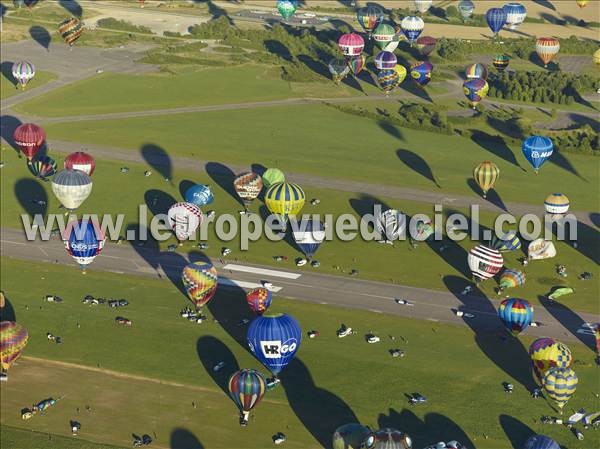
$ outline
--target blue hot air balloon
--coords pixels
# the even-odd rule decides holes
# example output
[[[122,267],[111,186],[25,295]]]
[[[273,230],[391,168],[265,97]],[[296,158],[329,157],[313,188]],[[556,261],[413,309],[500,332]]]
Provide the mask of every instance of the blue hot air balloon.
[[[527,300],[516,298],[508,298],[502,301],[498,309],[498,315],[509,332],[510,332],[514,335],[518,335],[523,331],[531,324],[533,317],[533,308]]]
[[[560,445],[554,440],[546,436],[542,435],[533,435],[527,439],[522,449],[560,449]]]
[[[526,17],[526,8],[522,4],[518,3],[512,3],[512,2],[504,5],[502,8],[505,12],[507,16],[506,22],[509,29],[514,30],[523,23]]]
[[[86,268],[96,257],[101,251],[104,245],[105,239],[104,235],[98,224],[89,219],[69,223],[65,230],[64,239],[64,243],[67,251],[80,266],[85,274]]]
[[[298,322],[292,317],[286,314],[278,314],[276,315],[265,315],[255,318],[250,325],[247,332],[247,341],[250,349],[258,360],[275,375],[279,374],[290,362],[299,348],[302,336],[302,331]]]
[[[524,139],[522,146],[522,151],[525,157],[533,167],[535,172],[537,173],[542,164],[548,159],[550,158],[553,153],[553,142],[549,137],[534,135]]]
[[[308,219],[310,220],[303,220],[299,222],[292,222],[292,231],[295,242],[303,253],[310,259],[311,259],[325,238],[325,228],[323,224],[316,220]]]
[[[211,203],[215,200],[211,189],[209,185],[198,184],[189,188],[185,193],[184,197],[186,202],[194,204],[199,207],[201,207]]]
[[[486,13],[486,20],[490,29],[494,33],[495,37],[502,28],[503,28],[506,23],[507,19],[507,15],[505,11],[501,8],[490,8]]]

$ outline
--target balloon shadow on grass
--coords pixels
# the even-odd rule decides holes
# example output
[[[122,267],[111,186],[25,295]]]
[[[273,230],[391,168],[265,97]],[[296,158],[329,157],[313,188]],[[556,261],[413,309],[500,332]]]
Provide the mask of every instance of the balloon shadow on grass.
[[[226,395],[229,396],[229,390],[228,385],[229,377],[240,369],[239,365],[235,356],[227,346],[222,341],[215,337],[211,336],[202,336],[197,340],[196,349],[198,357],[204,368],[213,380]],[[224,363],[224,367],[215,372],[213,368],[220,362]]]
[[[316,385],[307,366],[298,358],[294,358],[280,376],[282,386],[286,393],[288,401],[293,411],[304,426],[319,443],[323,447],[331,447],[331,436],[337,427],[350,422],[359,422],[351,408],[339,397],[333,393]]]
[[[14,78],[12,74],[12,68],[13,62],[9,61],[3,61],[1,64],[1,68],[2,76],[12,84],[16,87],[18,83]]]
[[[0,118],[0,134],[2,138],[17,154],[21,159],[22,157],[21,152],[14,139],[13,135],[16,128],[22,124],[21,120],[13,116],[9,115],[2,115]]]
[[[427,413],[422,420],[414,414],[411,410],[404,409],[399,413],[394,409],[390,408],[387,415],[380,414],[378,418],[378,426],[381,428],[392,428],[401,429],[405,432],[412,438],[414,447],[424,447],[438,441],[445,441],[454,440],[458,441],[466,447],[476,447],[461,427],[449,418],[438,413]]]
[[[185,179],[187,180],[182,180],[179,184],[179,192],[183,202],[184,200],[185,202],[185,195],[187,191],[187,190],[196,185],[196,183],[190,180]]]
[[[204,449],[203,445],[198,439],[195,435],[186,429],[181,428],[177,428],[171,432],[170,439],[170,449]]]
[[[51,36],[47,30],[43,26],[35,25],[29,28],[29,33],[33,40],[49,52],[49,46],[51,42]]]
[[[534,3],[538,4],[543,7],[556,11],[556,9],[554,5],[548,0],[533,0]]]
[[[401,130],[396,126],[389,122],[384,120],[382,120],[377,122],[377,125],[384,131],[389,134],[393,137],[399,140],[405,140]]]
[[[155,189],[150,189],[145,192],[144,197],[144,201],[148,208],[148,209],[154,216],[163,214],[167,214],[170,207],[178,201],[175,198],[169,194],[161,190]]]
[[[293,63],[293,58],[288,48],[283,44],[280,41],[272,39],[267,39],[263,44],[266,50],[270,53],[277,56],[290,63]]]
[[[77,18],[81,18],[83,12],[82,8],[79,3],[75,0],[59,0],[59,5],[61,6],[73,16]]]
[[[46,191],[40,182],[35,179],[29,178],[20,178],[14,185],[14,193],[20,205],[26,212],[31,217],[37,214],[46,215],[48,207],[48,196]]]
[[[522,449],[527,439],[537,433],[519,420],[511,416],[501,414],[499,417],[500,424],[504,432],[511,443],[513,449]]]
[[[486,197],[483,198],[483,194],[479,186],[473,178],[467,178],[467,184],[476,195],[480,196],[486,201],[507,212],[508,212],[506,206],[500,196],[495,189],[490,189],[487,193]]]
[[[550,157],[549,162],[550,162],[567,171],[581,179],[589,183],[589,181],[583,177],[568,159],[564,154],[555,149],[555,150]]]
[[[502,326],[494,305],[479,288],[474,287],[472,291],[465,295],[461,293],[467,285],[472,285],[472,283],[462,278],[455,276],[444,276],[443,281],[448,291],[452,293],[462,304],[459,308],[473,313],[477,318],[463,318],[464,323],[474,332],[474,338],[477,345],[490,361],[530,392],[536,388],[531,372],[531,364],[528,352],[519,339],[507,333]]]
[[[400,88],[413,95],[423,100],[428,102],[433,103],[433,101],[431,97],[425,89],[425,88],[415,84],[416,83],[410,80],[407,80],[399,85]],[[409,76],[410,78],[410,73]]]
[[[570,222],[565,221],[564,227],[559,225],[559,223],[552,223],[552,232],[556,239],[560,241],[564,241],[570,243],[574,248],[577,251],[596,265],[600,265],[600,232],[587,224],[577,219],[576,231],[577,239],[573,241],[569,239],[574,230]]]
[[[485,132],[471,128],[471,140],[485,150],[497,157],[525,171],[520,165],[511,149],[508,146],[502,137],[497,136],[493,136]]]
[[[329,78],[330,74],[329,70],[327,66],[321,62],[307,55],[298,55],[297,58],[302,64],[315,73],[325,78]]]
[[[256,317],[250,310],[247,304],[245,291],[241,287],[220,284],[214,298],[207,304],[208,309],[219,324],[241,347],[248,351],[247,340],[246,336],[247,332],[247,326],[241,323],[242,319],[251,321]],[[226,279],[227,277],[222,269],[219,278]]]
[[[392,208],[388,204],[381,200],[369,194],[363,193],[357,198],[352,198],[349,200],[349,204],[362,221],[365,217],[369,215],[374,215],[375,210],[375,206],[380,205],[382,212],[388,210]],[[373,230],[372,225],[369,229]]]
[[[167,152],[160,146],[153,144],[144,144],[140,150],[142,156],[146,163],[147,163],[165,179],[171,180],[173,175],[172,170],[172,164],[171,159]]]
[[[579,315],[561,302],[549,300],[546,296],[538,296],[538,299],[542,305],[549,313],[552,316],[586,347],[595,352],[595,339],[593,334],[579,333],[577,332],[587,323]]]
[[[222,163],[214,162],[208,162],[205,166],[205,170],[209,176],[220,188],[226,192],[239,203],[242,204],[242,203],[234,188],[234,181],[236,177],[235,173],[228,167]]]
[[[126,226],[126,235],[134,231],[135,235],[135,240],[130,240],[128,235],[129,242],[138,255],[143,258],[145,262],[155,270],[158,278],[162,278],[162,274],[157,270],[160,266],[160,260],[159,262],[160,252],[159,243],[154,239],[145,224],[137,223],[131,223]]]
[[[424,177],[435,184],[438,188],[442,188],[441,187],[435,178],[433,171],[429,165],[422,157],[415,153],[411,151],[404,149],[398,149],[396,153],[398,157],[408,168]]]

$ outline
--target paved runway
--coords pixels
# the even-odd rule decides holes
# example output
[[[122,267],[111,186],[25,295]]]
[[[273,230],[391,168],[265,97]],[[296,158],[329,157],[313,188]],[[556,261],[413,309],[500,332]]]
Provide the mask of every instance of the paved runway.
[[[226,261],[224,265],[214,259],[214,264],[219,272],[221,288],[252,288],[266,278],[272,282],[279,295],[286,298],[358,309],[425,320],[469,326],[479,330],[501,330],[501,324],[496,315],[497,299],[490,300],[481,294],[460,295],[460,293],[469,282],[458,278],[453,292],[444,292],[364,280],[347,276],[336,276],[320,274],[311,268],[276,270],[271,267],[242,264]],[[89,268],[89,271],[100,270],[120,274],[149,277],[169,282],[172,278],[178,280],[183,267],[188,261],[187,257],[179,253],[159,252],[141,247],[135,248],[127,244],[119,245],[108,241],[102,253]],[[600,321],[600,316],[586,313],[576,314],[560,307],[552,308],[535,307],[535,319],[543,325],[527,329],[527,335],[550,336],[563,340],[582,341],[590,347],[594,345],[592,333],[584,324]],[[2,228],[0,242],[1,256],[75,266],[60,240],[27,242],[21,230]],[[474,314],[475,318],[458,318],[452,309],[458,309]],[[398,305],[394,298],[402,298],[411,301],[414,306]]]

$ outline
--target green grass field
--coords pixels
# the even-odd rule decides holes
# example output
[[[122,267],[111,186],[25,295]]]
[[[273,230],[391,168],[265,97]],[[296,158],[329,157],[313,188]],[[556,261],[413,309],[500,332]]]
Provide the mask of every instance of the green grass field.
[[[16,95],[20,95],[23,91],[15,86],[15,81],[10,76],[10,79],[3,75],[0,79],[0,92],[1,90],[0,98],[5,99]],[[25,91],[41,86],[57,78],[54,73],[45,71],[36,71],[35,77],[27,84]]]
[[[275,298],[272,311],[284,311],[298,318],[304,330],[320,329],[321,337],[303,341],[296,360],[282,376],[282,386],[269,393],[247,429],[238,429],[235,407],[219,387],[236,366],[261,368],[243,344],[245,330],[236,323],[248,314],[241,291],[221,288],[206,312],[220,323],[209,321],[199,326],[179,318],[178,310],[188,302],[171,282],[89,271],[84,277],[74,268],[2,259],[2,287],[18,320],[29,329],[30,340],[24,355],[80,365],[89,369],[57,365],[42,360],[22,358],[9,374],[9,381],[2,385],[2,425],[69,436],[68,419],[78,419],[83,424],[80,438],[128,447],[131,433],[157,433],[156,446],[172,448],[175,428],[183,428],[205,447],[268,447],[271,435],[282,430],[289,437],[285,447],[311,448],[328,441],[336,425],[355,420],[374,427],[388,425],[408,431],[418,448],[442,439],[457,438],[471,447],[498,448],[524,440],[531,431],[547,434],[571,448],[586,448],[598,445],[598,434],[588,431],[585,442],[579,442],[563,427],[542,425],[537,421],[542,414],[555,414],[544,400],[533,401],[522,384],[531,384],[527,347],[530,337],[502,342],[495,335],[481,334],[474,338],[472,329],[431,323]],[[597,406],[593,353],[577,344],[570,344],[580,382],[575,396],[565,409],[567,413],[584,406],[591,411]],[[47,397],[66,396],[44,415],[25,422],[20,419],[19,409]],[[104,306],[92,307],[83,305],[80,298],[89,293],[100,296],[130,299],[128,308],[115,311]],[[428,404],[411,408],[403,394],[417,391],[428,397]],[[353,326],[359,334],[343,340],[334,337],[340,322]],[[361,336],[371,330],[382,337],[380,345],[367,345]],[[114,316],[125,315],[134,322],[132,328],[116,328]],[[64,302],[60,304],[43,303],[42,296],[49,293],[62,295]],[[386,353],[392,347],[404,348],[407,357],[395,360]],[[507,396],[502,389],[503,380],[515,383],[515,393]],[[215,376],[210,367],[224,359],[228,367]],[[62,337],[62,346],[46,341],[46,331]],[[161,386],[151,379],[164,381]]]
[[[536,176],[519,148],[488,140],[489,134],[479,133],[476,141],[453,136],[397,127],[362,117],[346,114],[324,105],[299,105],[262,108],[251,110],[233,110],[203,113],[192,113],[90,122],[54,123],[44,126],[50,138],[104,145],[138,151],[145,143],[161,146],[172,156],[185,156],[240,165],[255,163],[278,167],[285,171],[305,172],[323,176],[440,191],[451,193],[472,194],[467,182],[471,176],[473,168],[483,160],[493,160],[502,171],[496,190],[504,201],[539,204],[551,191],[554,180],[561,179],[561,189],[570,197],[573,210],[594,210],[597,204],[594,197],[587,194],[598,178],[598,161],[588,156],[560,154],[558,163],[548,162]],[[397,155],[409,155],[411,160],[417,159],[414,169],[402,162]],[[422,174],[430,171],[440,187]]]
[[[407,242],[400,242],[394,247],[356,239],[351,242],[343,242],[337,239],[323,244],[316,256],[321,263],[320,272],[345,275],[353,269],[359,269],[361,277],[383,281],[447,291],[443,279],[445,275],[470,276],[466,264],[466,253],[473,245],[470,239],[450,244],[448,251],[440,255],[438,243],[422,244],[414,251]],[[148,203],[150,213],[166,213],[171,204],[182,199],[179,186],[191,182],[208,183],[213,187],[216,201],[204,210],[214,209],[218,213],[236,213],[242,206],[225,188],[230,189],[229,179],[217,176],[214,181],[202,170],[173,170],[169,174],[173,182],[166,182],[156,169],[151,177],[144,177],[143,173],[149,166],[127,164],[131,172],[122,175],[118,168],[126,164],[101,160],[94,175],[94,185],[92,194],[80,209],[79,213],[114,214],[125,214],[124,226],[133,226],[137,229],[139,205]],[[597,231],[583,225],[579,229],[579,250],[567,244],[557,242],[558,258],[533,263],[527,268],[528,280],[526,286],[513,291],[537,304],[539,295],[544,295],[554,286],[566,283],[576,288],[577,294],[565,299],[568,306],[580,311],[597,312],[600,272],[594,264],[598,246]],[[11,149],[3,147],[1,159],[7,164],[2,168],[2,190],[10,193],[2,203],[1,225],[21,229],[20,213],[62,213],[58,203],[51,190],[51,182],[37,182],[27,170],[24,160],[19,160]],[[366,213],[372,203],[381,203],[404,211],[411,216],[417,213],[425,213],[433,217],[433,206],[427,204],[370,197],[304,186],[308,198],[320,198],[321,204],[317,206],[305,205],[303,213],[333,214],[336,218],[346,212],[358,217]],[[225,246],[233,249],[232,257],[240,260],[294,269],[293,260],[301,254],[289,238],[281,242],[272,242],[264,238],[250,244],[248,251],[240,251],[240,242],[238,238],[230,242],[220,242],[211,226],[208,239],[210,246],[206,252],[209,257],[220,257],[220,249]],[[524,255],[522,251],[505,253],[506,266],[516,267],[521,264],[516,260]],[[571,277],[567,279],[557,277],[554,267],[558,262],[567,265]],[[480,220],[483,226],[492,227],[495,214],[482,213]],[[586,282],[578,281],[575,276],[584,271],[594,272],[594,278]],[[494,296],[495,281],[483,282],[482,289],[486,294]],[[283,263],[273,262],[274,255],[286,255],[290,261]],[[251,209],[264,214],[262,202],[258,199]],[[41,199],[48,201],[47,209],[37,206],[31,201]],[[191,241],[177,251],[197,250]],[[175,243],[175,237],[159,245],[164,251],[169,244]],[[444,217],[458,210],[445,207]],[[122,186],[116,199],[115,185]],[[58,165],[62,166],[62,158],[57,158]],[[151,205],[155,197],[158,204]]]

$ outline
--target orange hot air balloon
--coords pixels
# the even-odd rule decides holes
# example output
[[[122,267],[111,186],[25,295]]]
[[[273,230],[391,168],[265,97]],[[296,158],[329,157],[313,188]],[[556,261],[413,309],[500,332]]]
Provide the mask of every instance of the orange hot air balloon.
[[[538,55],[544,64],[545,68],[551,62],[558,53],[560,49],[560,43],[558,39],[550,37],[542,37],[537,39],[535,48]]]

